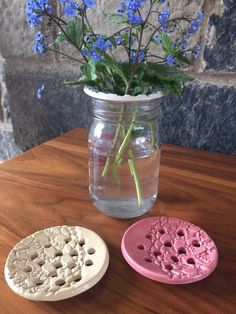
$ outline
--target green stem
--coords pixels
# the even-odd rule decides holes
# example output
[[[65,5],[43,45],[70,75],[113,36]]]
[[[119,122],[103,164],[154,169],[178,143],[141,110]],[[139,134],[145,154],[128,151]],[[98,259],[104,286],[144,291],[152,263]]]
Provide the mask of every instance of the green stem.
[[[125,105],[122,105],[122,106],[119,118],[118,124],[116,130],[115,136],[111,146],[110,153],[111,153],[114,148],[115,148],[121,128],[121,123],[123,118],[124,108],[125,110]],[[111,161],[111,158],[109,157],[107,157],[106,163],[102,173],[102,176],[105,177],[108,175],[110,165]]]
[[[108,172],[109,172],[109,168],[111,163],[111,157],[107,157],[106,161],[102,174],[103,177],[107,176]]]
[[[152,147],[155,148],[156,141],[155,128],[151,122],[149,124],[151,132],[151,136],[152,138],[151,139],[152,143]]]
[[[134,123],[134,116],[131,123],[131,124],[121,145],[116,156],[115,157],[115,161],[118,162],[121,158],[121,157],[123,154],[129,143],[129,141],[132,131]]]
[[[131,175],[133,175],[135,183],[136,191],[138,200],[138,204],[140,208],[141,207],[143,202],[142,199],[142,195],[141,190],[140,183],[136,167],[135,163],[133,159],[128,159],[128,163],[130,168]]]

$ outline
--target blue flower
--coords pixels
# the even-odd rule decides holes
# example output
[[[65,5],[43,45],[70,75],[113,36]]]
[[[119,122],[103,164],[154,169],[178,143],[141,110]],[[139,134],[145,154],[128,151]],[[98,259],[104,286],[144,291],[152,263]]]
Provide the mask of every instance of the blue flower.
[[[146,1],[147,0],[125,0],[127,1],[121,0],[120,7],[120,8],[116,10],[117,13],[122,15],[127,14],[128,19],[130,24],[140,24],[143,22],[142,18],[137,12],[142,6]]]
[[[163,43],[162,42],[161,38],[159,34],[155,34],[153,37],[154,40],[159,44]]]
[[[127,3],[127,11],[136,11],[141,8],[142,4],[142,2],[147,2],[143,0],[128,0]]]
[[[161,4],[165,3],[166,0],[159,0]]]
[[[35,27],[39,26],[40,23],[42,23],[43,19],[42,13],[45,12],[51,13],[52,12],[52,8],[50,4],[50,0],[27,0],[26,5],[26,13],[27,21],[30,26]]]
[[[170,55],[169,54],[166,58],[166,64],[169,65],[173,65],[175,63],[176,59],[174,56]]]
[[[129,13],[127,14],[129,22],[129,23],[134,24],[141,24],[143,21],[141,16],[131,13]]]
[[[65,5],[65,6],[64,10],[65,14],[66,17],[70,17],[70,16],[72,17],[76,15],[78,8],[78,4],[74,1],[68,0]]]
[[[188,30],[188,34],[190,35],[196,33],[203,22],[204,18],[204,13],[202,12],[198,12],[198,14],[197,18],[192,20],[190,28]]]
[[[40,99],[41,99],[43,94],[45,90],[45,84],[43,83],[39,89],[38,87],[37,94],[37,98]]]
[[[195,58],[197,58],[201,52],[201,48],[199,44],[195,46],[193,52],[194,59]]]
[[[117,37],[115,40],[115,44],[118,46],[122,44],[123,38],[121,37]]]
[[[85,49],[81,51],[83,55],[88,57],[91,58],[93,62],[97,62],[102,60],[105,58],[99,54],[96,49],[90,50],[85,50]]]
[[[84,3],[87,8],[91,8],[95,6],[96,6],[96,0],[83,0]]]
[[[93,42],[93,48],[98,49],[105,52],[106,50],[111,48],[112,46],[111,42],[109,41],[111,40],[105,40],[105,38],[101,35],[99,35],[96,41]]]
[[[201,25],[204,19],[205,15],[204,13],[200,11],[199,13],[198,11],[198,20],[200,25]]]
[[[36,32],[34,41],[34,45],[33,45],[32,49],[34,53],[43,54],[46,52],[46,41],[43,34],[42,35],[41,31],[37,31],[39,32]]]
[[[161,24],[163,24],[167,22],[170,16],[170,13],[168,9],[166,7],[161,13],[160,15],[159,13],[158,19]]]

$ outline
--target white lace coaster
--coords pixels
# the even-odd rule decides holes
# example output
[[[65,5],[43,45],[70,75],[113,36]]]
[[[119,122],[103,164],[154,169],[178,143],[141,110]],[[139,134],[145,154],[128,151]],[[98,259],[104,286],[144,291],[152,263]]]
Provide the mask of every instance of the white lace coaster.
[[[30,300],[45,301],[53,301],[65,299],[79,294],[95,285],[102,277],[106,272],[109,262],[109,255],[107,247],[103,240],[94,232],[86,228],[75,226],[58,226],[39,231],[27,237],[21,241],[13,248],[8,257],[5,266],[5,279],[12,290],[19,295]]]

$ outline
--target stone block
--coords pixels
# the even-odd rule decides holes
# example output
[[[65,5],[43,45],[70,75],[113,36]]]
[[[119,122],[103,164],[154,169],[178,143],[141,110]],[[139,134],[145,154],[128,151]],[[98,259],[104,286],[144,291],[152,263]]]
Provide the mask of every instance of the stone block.
[[[82,91],[82,88],[70,88],[64,87],[62,83],[64,79],[71,80],[78,78],[77,76],[69,75],[70,71],[65,74],[65,69],[60,70],[58,66],[56,69],[43,69],[39,70],[28,68],[8,71],[6,81],[9,96],[12,122],[14,131],[15,140],[17,144],[22,150],[26,150],[49,139],[57,136],[71,129],[78,127],[87,127],[89,123],[88,113],[89,101]],[[44,81],[46,88],[45,96],[40,100],[37,99],[36,94],[37,89],[41,86]]]
[[[3,57],[8,57],[27,56],[32,55],[32,49],[31,49],[33,41],[35,30],[29,27],[26,21],[25,12],[25,5],[26,1],[12,0],[11,1],[5,0],[0,0],[0,21],[1,25],[0,30],[0,52]]]
[[[5,82],[6,61],[3,57],[2,59],[0,54],[0,121],[3,122],[10,122],[10,112],[8,100],[8,94]]]
[[[224,13],[220,16],[215,14],[211,15],[209,20],[208,35],[207,44],[205,48],[204,55],[204,59],[206,63],[206,69],[225,70],[236,70],[236,22],[235,24],[236,17],[236,4],[235,0],[224,0],[225,8]]]
[[[219,86],[207,84],[202,86],[197,83],[193,83],[186,86],[182,97],[168,96],[162,100],[160,122],[161,135],[163,142],[169,143],[223,153],[230,154],[236,154],[236,88],[225,86]]]
[[[0,160],[6,160],[11,158],[15,156],[16,155],[21,153],[21,149],[16,145],[14,138],[13,131],[11,127],[7,127],[3,124],[0,124]]]

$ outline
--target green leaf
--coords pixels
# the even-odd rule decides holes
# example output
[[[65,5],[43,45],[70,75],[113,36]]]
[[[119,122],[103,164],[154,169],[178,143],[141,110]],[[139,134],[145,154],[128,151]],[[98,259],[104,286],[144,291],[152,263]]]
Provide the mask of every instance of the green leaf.
[[[140,86],[135,86],[132,92],[132,95],[135,96],[136,96],[143,93],[143,88]]]
[[[173,94],[177,95],[181,95],[182,91],[182,84],[180,82],[176,82],[172,81],[173,82],[167,82],[163,81],[162,83],[166,91],[167,91]]]
[[[191,81],[194,79],[188,75],[187,74],[180,70],[175,66],[171,66],[164,64],[157,64],[147,63],[148,73],[155,76],[161,81],[173,81],[186,82]]]
[[[161,34],[162,47],[163,49],[166,53],[166,54],[170,55],[174,55],[175,51],[173,44],[170,38],[166,33],[162,31]]]
[[[93,80],[93,81],[97,79],[96,68],[94,63],[90,61],[88,63],[84,64],[80,67],[80,69],[83,75],[89,79],[89,80]]]
[[[128,22],[128,17],[124,15],[118,14],[106,14],[106,16],[107,20],[115,24],[123,24]]]
[[[100,61],[99,63],[105,65],[108,70],[112,70],[114,72],[119,76],[121,77],[127,87],[128,83],[128,79],[125,73],[120,65],[108,55],[105,55],[104,57],[104,61]]]
[[[64,34],[61,34],[57,35],[57,36],[54,41],[56,45],[58,45],[63,42],[66,38]]]
[[[81,18],[77,17],[75,17],[66,25],[65,32],[67,34],[68,38],[68,40],[72,42],[74,45],[79,46],[80,46],[83,35],[83,24]]]
[[[179,61],[186,64],[191,65],[191,64],[190,60],[183,55],[183,52],[179,52],[175,54],[175,55],[178,60]]]

